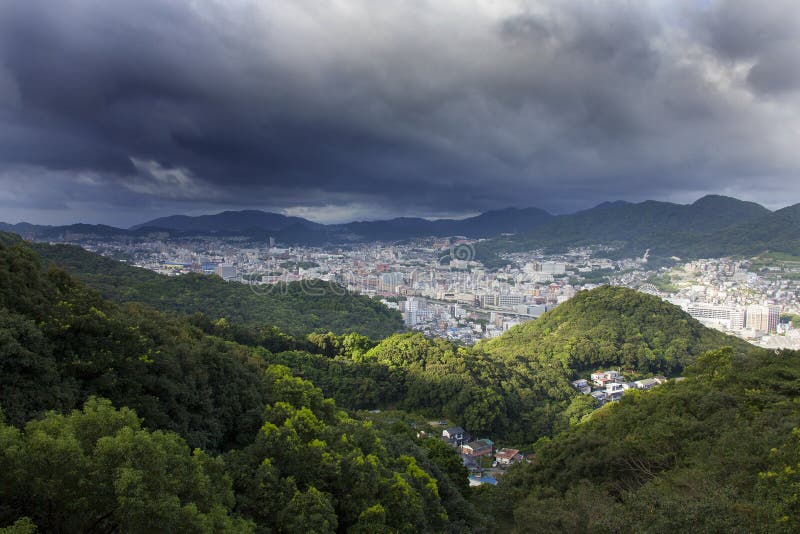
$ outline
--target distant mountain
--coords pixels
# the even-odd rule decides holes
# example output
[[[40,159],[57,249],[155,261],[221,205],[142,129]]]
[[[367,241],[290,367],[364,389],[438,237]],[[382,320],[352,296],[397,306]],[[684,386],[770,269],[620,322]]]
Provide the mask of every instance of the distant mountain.
[[[518,233],[532,230],[550,221],[555,216],[539,208],[527,208],[523,209],[510,208],[501,210],[489,211],[477,216],[461,220],[446,220],[434,221],[434,226],[440,235],[462,235],[471,237],[482,238],[492,237],[504,233]]]
[[[500,234],[529,231],[549,220],[554,216],[539,208],[509,209],[490,211],[477,216],[463,219],[448,219],[430,220],[404,217],[386,220],[360,221],[342,224],[324,225],[301,218],[254,210],[224,212],[214,215],[193,216],[178,215],[156,219],[133,227],[132,230],[147,228],[152,229],[162,229],[185,232],[210,232],[214,233],[241,232],[260,234],[267,232],[285,243],[320,244],[326,242],[349,242],[408,239],[417,237],[436,236],[440,237],[458,235],[476,238],[492,237]]]
[[[404,218],[325,225],[302,218],[255,210],[227,211],[212,215],[193,216],[177,215],[159,218],[124,229],[101,225],[78,224],[63,226],[47,226],[24,223],[14,224],[0,223],[0,230],[41,239],[63,239],[69,234],[86,236],[107,237],[123,235],[145,235],[157,232],[165,232],[177,236],[204,235],[210,234],[222,236],[242,235],[262,242],[268,235],[285,244],[320,245],[328,243],[340,243],[397,240],[422,237],[464,236],[474,238],[487,238],[503,234],[529,231],[551,220],[554,216],[539,208],[506,208],[463,219],[447,219],[429,220],[421,218]]]
[[[757,254],[766,250],[800,255],[800,228],[797,205],[773,212],[757,204],[719,195],[709,195],[687,205],[655,201],[632,203],[621,201],[605,202],[589,209],[570,214],[556,216],[537,208],[510,208],[488,212],[464,219],[440,219],[404,218],[325,225],[302,218],[254,210],[228,211],[212,215],[192,216],[178,215],[151,220],[126,230],[103,225],[76,224],[65,226],[42,226],[25,223],[13,224],[0,223],[0,229],[40,240],[56,240],[90,236],[112,239],[121,236],[141,236],[165,232],[175,237],[200,235],[243,236],[255,242],[263,242],[271,235],[281,244],[307,246],[401,240],[411,238],[460,236],[489,239],[478,246],[479,259],[492,266],[499,266],[497,253],[541,249],[556,252],[575,246],[603,244],[616,246],[616,257],[641,256],[648,248],[652,257],[708,257],[738,254]]]
[[[717,195],[710,195],[688,205],[654,201],[647,201],[635,204],[618,202],[602,204],[593,208],[568,215],[558,216],[531,231],[506,238],[500,238],[486,245],[490,252],[531,250],[542,248],[554,251],[574,246],[601,244],[616,245],[620,256],[642,255],[648,248],[654,256],[688,255],[701,257],[708,254],[702,249],[707,244],[713,244],[718,233],[728,236],[725,247],[713,246],[714,255],[726,255],[742,251],[758,253],[769,246],[768,239],[753,243],[741,230],[727,235],[731,228],[747,228],[758,220],[770,227],[779,223],[768,222],[777,215],[757,204]],[[794,249],[800,248],[800,243],[794,243]]]
[[[594,209],[603,209],[619,207],[627,206],[632,204],[631,202],[620,200],[615,201],[609,201],[603,202],[594,207]]]
[[[294,217],[256,210],[244,210],[242,211],[225,211],[217,214],[196,216],[176,215],[159,218],[131,227],[132,231],[144,227],[149,227],[183,231],[208,231],[212,232],[227,231],[238,231],[254,228],[277,231],[296,224],[308,225],[310,227],[321,227],[321,225],[300,217]]]
[[[15,233],[24,236],[32,235],[38,239],[59,239],[64,238],[68,234],[92,235],[105,237],[124,235],[129,234],[126,230],[105,225],[98,225],[79,223],[61,226],[37,225],[24,222],[15,224],[0,222],[0,231]]]
[[[766,251],[800,255],[800,204],[796,204],[759,217],[749,219],[728,227],[720,229],[693,242],[685,244],[682,249],[678,247],[675,249],[687,255],[701,255],[716,256],[732,254],[743,254],[748,255],[761,253]]]

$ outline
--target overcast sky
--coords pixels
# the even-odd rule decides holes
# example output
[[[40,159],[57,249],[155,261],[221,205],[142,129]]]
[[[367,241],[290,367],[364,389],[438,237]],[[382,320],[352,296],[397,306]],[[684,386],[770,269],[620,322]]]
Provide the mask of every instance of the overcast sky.
[[[455,217],[508,206],[537,206],[559,214],[615,199],[690,202],[707,193],[727,194],[775,208],[800,202],[800,2],[793,0],[712,1],[312,0],[1,0],[0,5],[0,220],[44,223],[97,222],[126,226],[161,215],[252,208],[280,211],[325,222],[410,215]]]

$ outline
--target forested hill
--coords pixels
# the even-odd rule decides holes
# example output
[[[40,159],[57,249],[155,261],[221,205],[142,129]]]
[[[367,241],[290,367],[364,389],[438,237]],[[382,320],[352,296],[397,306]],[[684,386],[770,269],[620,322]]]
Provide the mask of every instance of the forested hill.
[[[710,257],[739,254],[752,255],[765,251],[793,254],[800,254],[800,204],[796,204],[756,218],[741,222],[733,226],[719,230],[695,243],[689,243],[677,250],[684,255],[698,257],[703,256]]]
[[[650,201],[635,204],[627,203],[608,203],[574,214],[559,216],[529,232],[499,238],[483,244],[484,257],[490,258],[496,252],[540,249],[561,250],[574,246],[603,244],[616,246],[618,256],[641,256],[648,248],[653,256],[715,257],[739,254],[753,255],[766,251],[800,254],[800,225],[797,220],[800,204],[772,212],[757,204],[719,196],[707,196],[689,205]]]
[[[626,393],[620,402],[607,405],[581,423],[552,439],[539,442],[534,463],[510,470],[495,491],[483,492],[477,501],[494,520],[494,532],[529,532],[534,524],[536,532],[759,532],[766,533],[797,532],[800,519],[797,490],[800,485],[800,352],[761,352],[742,356],[725,349],[704,354],[687,372],[688,380],[667,384],[650,391]]]
[[[678,372],[704,351],[730,345],[740,350],[751,350],[752,346],[737,338],[706,328],[679,308],[656,297],[623,287],[603,286],[591,291],[584,291],[535,320],[516,326],[498,338],[481,343],[478,348],[500,358],[537,358],[577,372],[586,372],[605,366],[612,366],[639,372],[662,373],[668,375]]]
[[[480,530],[482,522],[467,501],[466,472],[454,451],[437,440],[416,441],[406,424],[397,433],[374,429],[370,423],[351,418],[309,382],[292,376],[285,367],[271,364],[272,355],[262,348],[248,347],[208,335],[182,318],[137,306],[119,306],[104,300],[60,269],[42,269],[40,260],[26,244],[0,244],[0,529],[12,525],[11,532],[157,532],[432,532]]]
[[[230,324],[257,329],[273,325],[295,336],[316,331],[343,333],[356,332],[372,338],[381,338],[403,329],[402,317],[399,312],[389,309],[378,301],[323,282],[291,283],[256,288],[234,282],[226,282],[216,276],[194,274],[172,277],[162,275],[94,254],[72,245],[52,245],[37,243],[31,245],[46,266],[52,264],[63,267],[91,287],[99,291],[103,297],[119,303],[139,302],[159,310],[191,314],[201,312],[213,322],[223,318]]]

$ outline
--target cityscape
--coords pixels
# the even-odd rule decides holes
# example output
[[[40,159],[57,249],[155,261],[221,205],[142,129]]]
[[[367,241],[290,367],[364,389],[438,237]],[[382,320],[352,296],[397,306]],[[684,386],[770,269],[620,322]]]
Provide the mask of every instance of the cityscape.
[[[646,251],[640,258],[608,259],[613,247],[601,245],[575,248],[557,256],[536,252],[506,254],[509,265],[495,270],[487,269],[476,259],[475,246],[478,242],[464,238],[434,238],[322,248],[286,246],[268,237],[261,246],[240,238],[197,237],[190,239],[174,239],[156,234],[148,238],[112,240],[85,235],[66,234],[62,240],[101,254],[166,275],[178,275],[192,272],[217,275],[227,281],[251,285],[254,291],[268,291],[276,283],[319,279],[380,300],[390,308],[401,311],[407,327],[433,337],[442,337],[470,345],[482,339],[498,336],[515,325],[536,318],[581,291],[608,284],[631,288],[658,296],[679,307],[710,328],[733,334],[765,348],[800,349],[800,325],[791,317],[800,317],[800,263],[765,257],[745,259],[718,258],[684,262],[676,257],[669,267],[650,268]]]

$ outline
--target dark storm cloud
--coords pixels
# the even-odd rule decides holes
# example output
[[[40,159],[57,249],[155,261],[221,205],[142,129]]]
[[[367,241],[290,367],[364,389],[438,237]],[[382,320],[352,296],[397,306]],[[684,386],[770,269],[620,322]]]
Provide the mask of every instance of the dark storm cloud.
[[[748,61],[752,62],[746,79],[755,90],[766,93],[789,91],[800,89],[800,21],[800,3],[792,0],[776,0],[768,3],[746,2],[726,2],[704,18],[713,48],[724,57],[734,61]]]
[[[345,218],[405,214],[460,214],[511,205],[536,205],[555,210],[577,209],[605,199],[667,198],[684,201],[708,192],[723,192],[774,204],[798,198],[800,161],[795,146],[800,125],[798,44],[800,14],[794,2],[553,2],[385,1],[211,2],[64,0],[11,0],[0,5],[0,200],[5,219],[24,218],[35,207],[41,219],[49,209],[60,218],[136,223],[148,214],[242,206],[283,209],[313,217]]]

